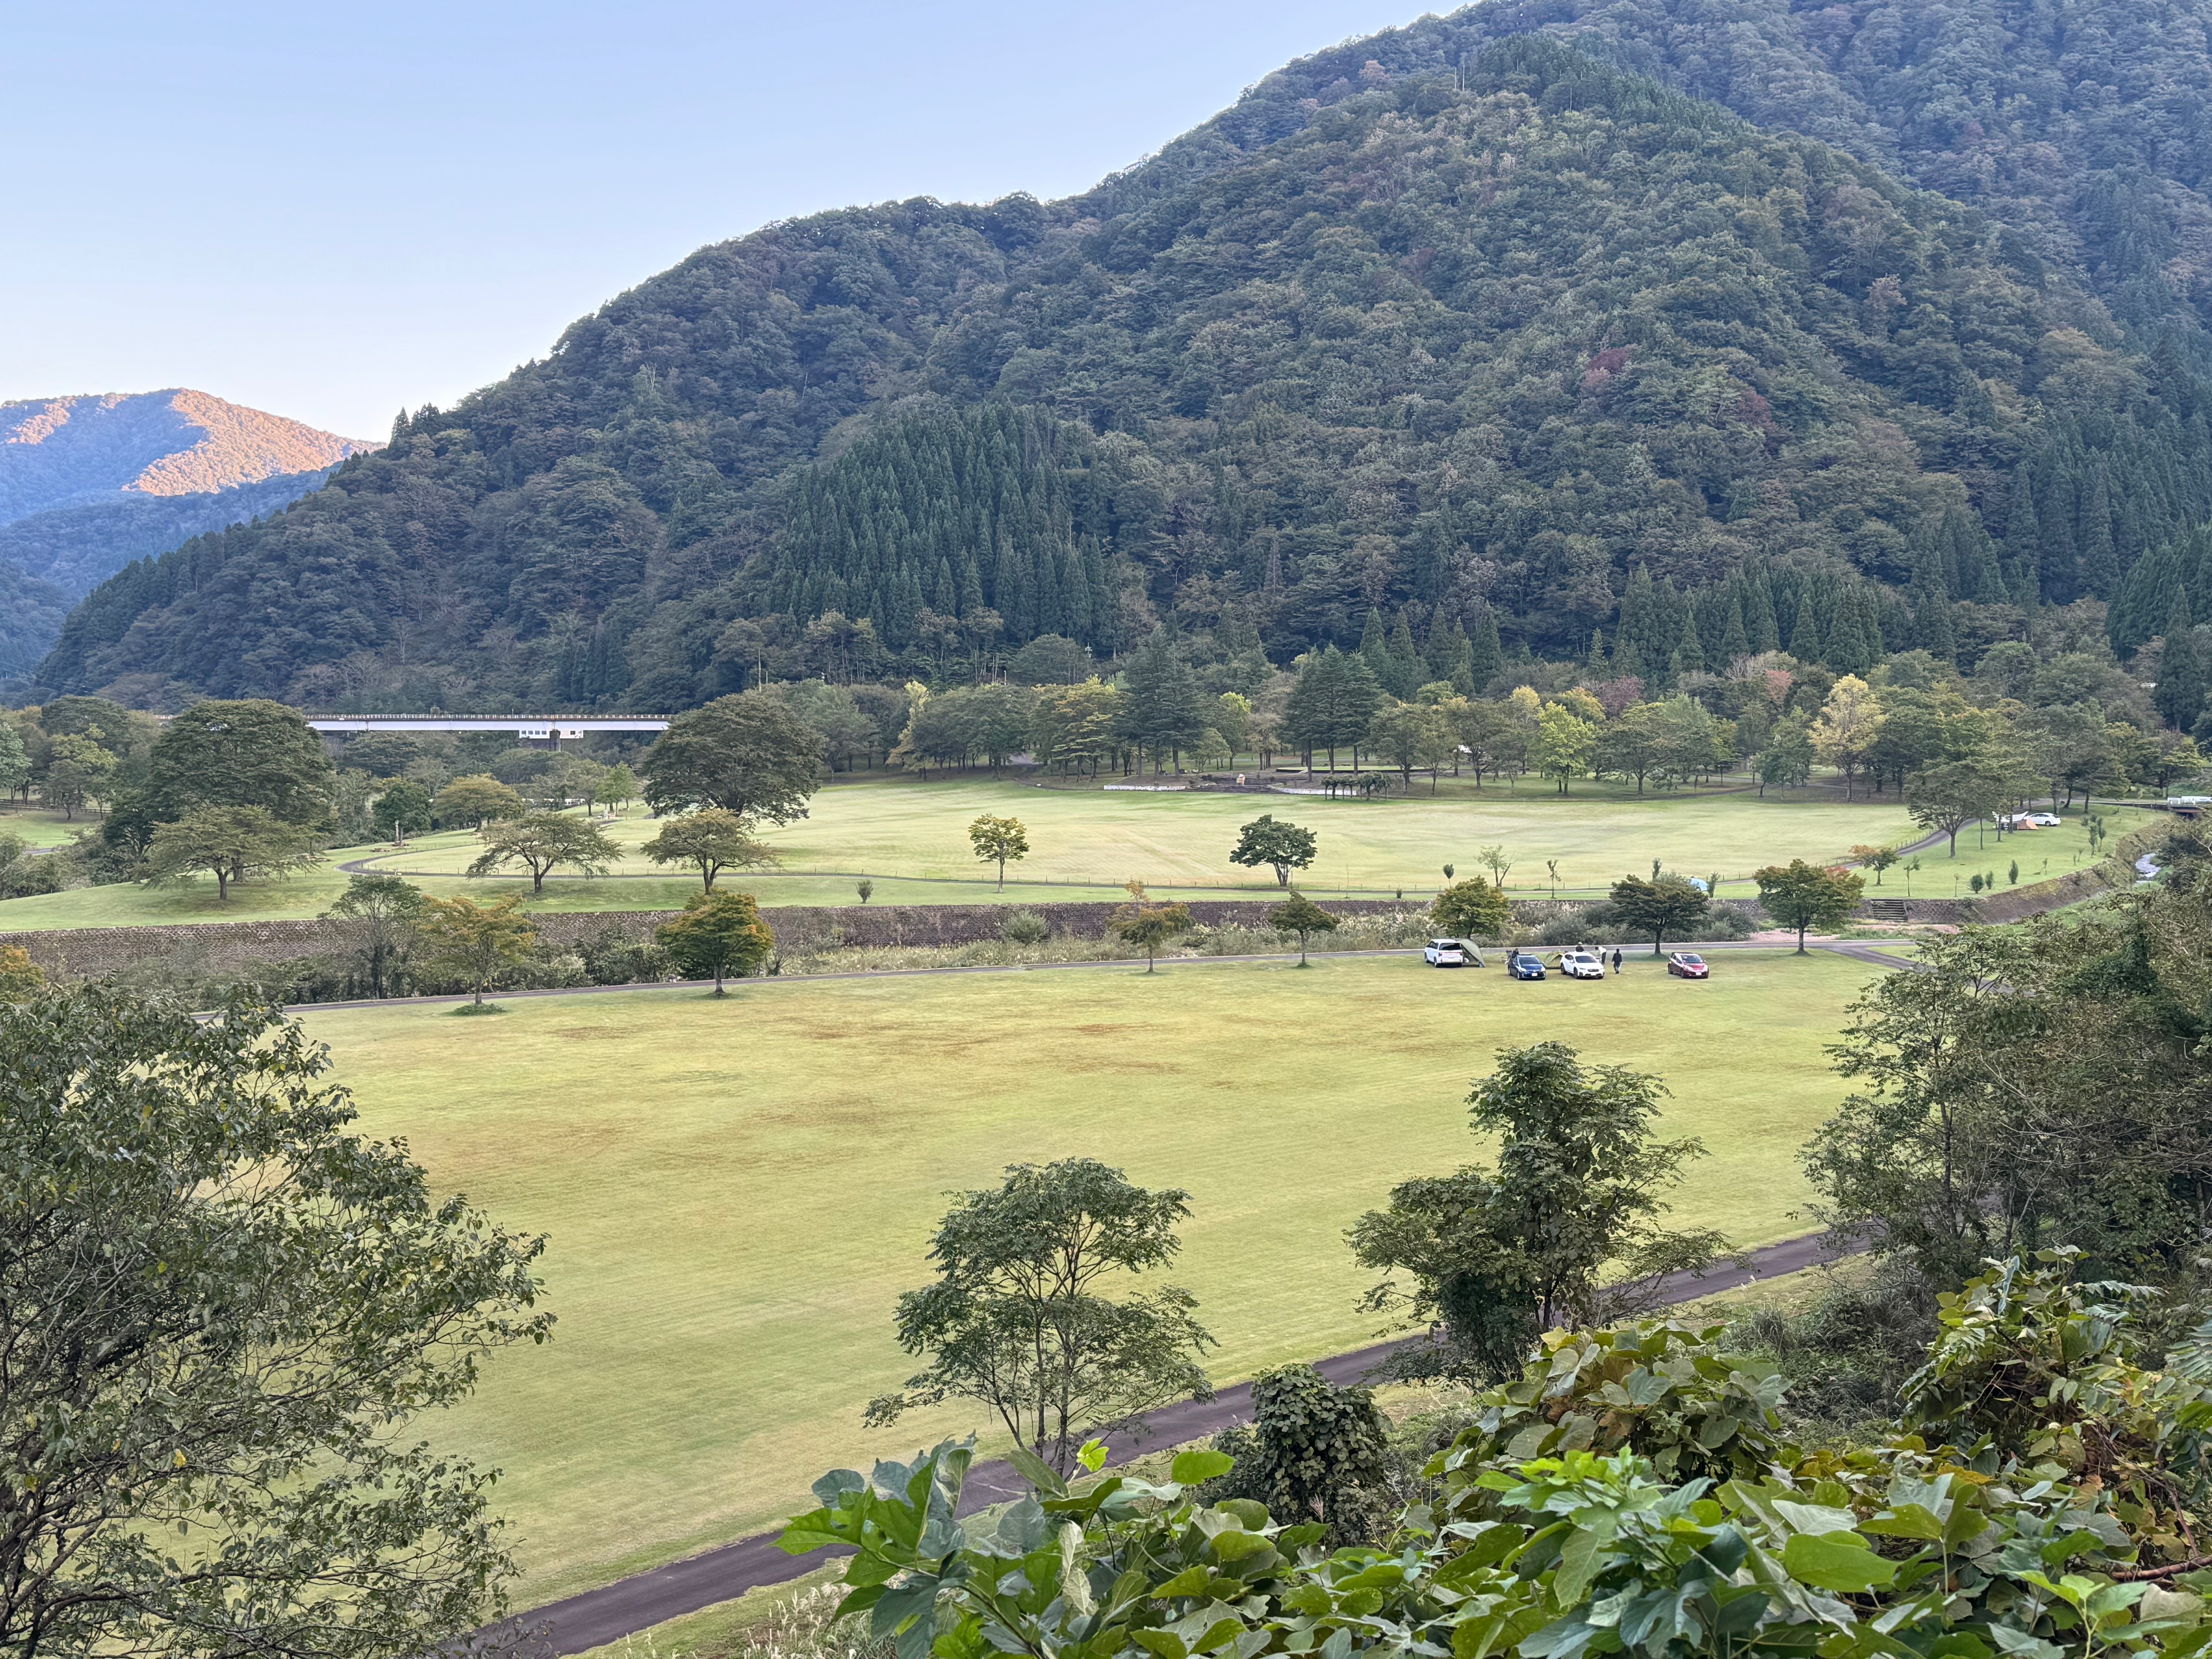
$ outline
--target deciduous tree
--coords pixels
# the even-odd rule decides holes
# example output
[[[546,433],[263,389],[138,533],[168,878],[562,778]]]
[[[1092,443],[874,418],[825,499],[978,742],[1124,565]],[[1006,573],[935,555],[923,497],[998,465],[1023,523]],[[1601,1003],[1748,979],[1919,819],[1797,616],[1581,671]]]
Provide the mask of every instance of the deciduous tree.
[[[1241,827],[1238,842],[1229,855],[1231,863],[1245,867],[1269,866],[1277,876],[1279,888],[1288,889],[1292,872],[1310,867],[1317,854],[1317,837],[1313,830],[1274,818],[1272,814],[1264,814]]]
[[[656,929],[656,937],[681,969],[690,978],[713,977],[715,996],[725,995],[725,975],[745,976],[769,958],[775,946],[772,931],[761,917],[752,895],[703,892],[688,900],[683,914]]]
[[[438,792],[432,803],[433,817],[442,825],[465,825],[472,830],[481,829],[487,821],[519,817],[526,809],[519,792],[488,775],[472,775],[454,779]]]
[[[456,1199],[440,1199],[400,1146],[354,1134],[351,1101],[326,1081],[329,1055],[295,1026],[244,1001],[209,1020],[101,986],[0,1006],[0,1460],[11,1498],[0,1537],[0,1649],[15,1655],[302,1655],[365,1659],[454,1647],[504,1613],[503,1579],[514,1571],[490,1508],[492,1473],[417,1444],[422,1418],[469,1396],[486,1354],[550,1334],[534,1270],[541,1241],[510,1232]]]
[[[392,873],[370,872],[350,875],[346,889],[323,915],[337,925],[367,975],[372,997],[380,998],[396,990],[395,977],[404,972],[416,945],[427,900],[422,891]]]
[[[146,791],[149,809],[157,821],[173,821],[198,806],[260,807],[284,823],[318,826],[328,820],[333,769],[320,739],[297,710],[262,698],[234,701],[210,700],[192,704],[166,723],[149,752]]]
[[[1430,909],[1436,927],[1455,937],[1495,939],[1511,925],[1511,908],[1501,888],[1480,878],[1471,878],[1452,884],[1437,895]]]
[[[1805,954],[1805,935],[1811,927],[1838,925],[1850,916],[1863,896],[1863,879],[1849,873],[1793,860],[1787,866],[1767,866],[1754,872],[1763,908],[1781,925],[1796,930],[1798,936],[1797,954]]]
[[[1621,878],[1611,889],[1610,900],[1614,914],[1622,924],[1653,939],[1653,957],[1660,956],[1663,940],[1670,936],[1678,940],[1692,938],[1709,909],[1710,896],[1680,875],[1668,875],[1649,879],[1631,874]]]
[[[372,819],[380,833],[393,842],[404,845],[410,830],[428,830],[434,811],[432,797],[423,785],[413,779],[402,777],[390,781],[377,797],[372,808]]]
[[[1334,933],[1340,925],[1338,918],[1295,891],[1289,898],[1271,908],[1267,914],[1268,925],[1279,933],[1297,935],[1300,947],[1300,967],[1306,967],[1309,935],[1316,933]]]
[[[772,696],[756,692],[722,697],[675,718],[641,763],[646,799],[657,813],[708,805],[721,807],[750,819],[783,825],[803,816],[823,775],[823,738]]]
[[[936,1282],[901,1297],[896,1322],[901,1346],[928,1363],[900,1389],[870,1402],[868,1422],[887,1426],[910,1411],[956,1399],[975,1401],[993,1411],[1025,1454],[1062,1477],[1071,1470],[1080,1435],[1110,1428],[1171,1399],[1212,1397],[1199,1359],[1214,1340],[1196,1321],[1194,1298],[1174,1286],[1109,1293],[1170,1264],[1180,1248],[1175,1227],[1189,1215],[1188,1193],[1178,1189],[1146,1190],[1093,1158],[1068,1158],[1044,1165],[1011,1165],[999,1189],[967,1192],[945,1215],[930,1243]]]
[[[1003,890],[1006,862],[1023,859],[1030,849],[1024,825],[1017,818],[983,814],[970,822],[967,832],[975,858],[980,861],[997,863],[999,890]]]
[[[562,812],[528,812],[520,818],[488,823],[478,832],[484,848],[467,867],[470,876],[484,876],[513,863],[527,868],[533,881],[533,896],[542,896],[544,879],[551,870],[566,865],[585,876],[602,874],[620,859],[620,849],[595,823]]]
[[[706,807],[669,819],[653,837],[643,843],[641,850],[655,864],[690,864],[700,870],[703,891],[712,892],[717,876],[726,868],[749,869],[773,865],[779,861],[773,848],[750,835],[744,820],[734,813],[718,807]]]
[[[212,874],[218,883],[218,902],[227,902],[228,884],[253,874],[283,875],[321,860],[301,827],[280,820],[264,808],[255,806],[203,806],[187,812],[181,819],[157,826],[149,842],[145,860],[146,879],[151,882],[174,880],[201,873]]]
[[[521,895],[512,893],[487,905],[460,896],[450,899],[425,898],[418,923],[419,935],[430,961],[462,980],[473,993],[475,1006],[483,1006],[483,994],[505,970],[522,962],[537,939],[536,928],[520,911]]]
[[[1115,909],[1109,920],[1109,931],[1127,943],[1147,951],[1147,974],[1154,972],[1157,949],[1188,930],[1192,924],[1187,906],[1180,903],[1156,904],[1149,901],[1141,882],[1133,880],[1127,884],[1130,901]]]
[[[1651,1304],[1667,1274],[1703,1270],[1726,1245],[1716,1231],[1665,1228],[1666,1192],[1680,1183],[1684,1166],[1705,1151],[1695,1138],[1662,1141],[1654,1133],[1665,1088],[1656,1077],[1615,1066],[1584,1066],[1571,1047],[1549,1042],[1499,1052],[1498,1071],[1476,1083],[1468,1100],[1473,1132],[1500,1136],[1495,1170],[1462,1169],[1453,1176],[1406,1182],[1393,1190],[1389,1208],[1361,1216],[1348,1235],[1360,1266],[1389,1275],[1368,1293],[1364,1306],[1445,1324],[1449,1340],[1441,1351],[1414,1358],[1413,1367],[1493,1375],[1509,1371],[1536,1333],[1563,1324],[1577,1328]]]

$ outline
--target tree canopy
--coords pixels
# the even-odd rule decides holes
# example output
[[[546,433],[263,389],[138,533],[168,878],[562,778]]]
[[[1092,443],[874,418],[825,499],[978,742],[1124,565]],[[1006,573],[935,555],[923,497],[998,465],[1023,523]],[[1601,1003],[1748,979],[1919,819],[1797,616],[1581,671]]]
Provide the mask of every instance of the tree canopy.
[[[356,1135],[349,1097],[325,1082],[329,1055],[295,1026],[242,1000],[206,1020],[98,986],[0,1002],[0,1337],[11,1358],[0,1379],[10,1523],[0,1537],[0,1641],[11,1653],[218,1655],[279,1651],[365,1659],[456,1644],[505,1611],[501,1580],[513,1571],[490,1503],[494,1472],[416,1446],[421,1416],[465,1400],[490,1351],[549,1335],[552,1317],[536,1309],[538,1240],[512,1233],[457,1199],[437,1196],[401,1146]]]

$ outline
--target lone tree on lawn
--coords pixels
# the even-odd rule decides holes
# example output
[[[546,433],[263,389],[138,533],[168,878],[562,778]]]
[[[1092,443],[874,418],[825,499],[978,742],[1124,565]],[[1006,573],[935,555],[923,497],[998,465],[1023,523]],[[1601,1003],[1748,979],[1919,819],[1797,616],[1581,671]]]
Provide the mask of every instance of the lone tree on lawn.
[[[768,960],[775,948],[774,934],[761,915],[751,895],[702,892],[688,900],[683,914],[656,929],[656,937],[685,975],[694,979],[713,977],[716,997],[725,995],[725,975],[744,977]]]
[[[1304,895],[1294,891],[1289,898],[1271,908],[1267,915],[1270,927],[1279,933],[1297,935],[1300,950],[1299,967],[1306,967],[1309,935],[1334,932],[1340,924],[1337,917],[1311,902]]]
[[[1157,949],[1189,929],[1192,924],[1188,908],[1182,903],[1155,904],[1149,902],[1141,882],[1133,879],[1127,884],[1131,902],[1117,908],[1109,919],[1109,928],[1118,939],[1147,951],[1147,974],[1154,973]]]
[[[1317,837],[1313,830],[1278,820],[1267,813],[1242,827],[1239,840],[1230,855],[1230,862],[1244,867],[1270,866],[1277,876],[1279,887],[1288,889],[1292,871],[1302,871],[1310,866],[1317,854]]]
[[[976,860],[985,862],[997,861],[999,890],[1003,891],[1006,862],[1023,859],[1030,849],[1024,824],[1017,818],[983,814],[971,822],[967,831]]]
[[[749,834],[744,819],[726,809],[710,806],[669,820],[641,849],[655,864],[689,863],[697,867],[702,877],[702,890],[712,892],[717,876],[726,868],[753,868],[779,862],[773,848]]]
[[[1497,939],[1511,923],[1510,908],[1500,888],[1480,878],[1469,878],[1445,888],[1431,904],[1431,916],[1437,929],[1455,937]]]
[[[211,1020],[101,986],[0,1006],[0,1349],[10,1356],[0,1384],[9,1522],[0,1532],[0,1650],[13,1655],[295,1655],[351,1659],[448,1650],[503,1615],[513,1563],[498,1536],[489,1471],[417,1449],[421,1417],[471,1395],[483,1357],[514,1341],[545,1340],[552,1316],[535,1310],[540,1245],[434,1192],[400,1146],[354,1134],[351,1101],[327,1082],[328,1054],[273,1012],[240,999]]]
[[[483,1006],[483,994],[503,969],[522,961],[537,939],[533,924],[519,912],[520,895],[511,893],[495,902],[483,906],[468,898],[426,899],[416,927],[429,959],[462,980],[473,991],[475,1006]]]
[[[1496,1167],[1407,1182],[1392,1190],[1389,1208],[1363,1215],[1348,1234],[1359,1265],[1388,1275],[1364,1299],[1370,1310],[1402,1311],[1411,1323],[1443,1322],[1449,1340],[1442,1348],[1413,1349],[1405,1358],[1407,1373],[1481,1377],[1512,1375],[1538,1334],[1564,1324],[1577,1328],[1650,1310],[1668,1275],[1704,1270],[1728,1245],[1711,1230],[1668,1231],[1660,1224],[1668,1207],[1662,1194],[1680,1183],[1683,1165],[1705,1153],[1698,1139],[1656,1140],[1653,1133],[1665,1089],[1657,1078],[1620,1067],[1582,1066],[1575,1050],[1557,1042],[1499,1050],[1498,1071],[1476,1083],[1468,1098],[1473,1133],[1500,1135]]]
[[[148,882],[156,883],[204,873],[214,875],[218,885],[218,902],[227,902],[228,885],[253,873],[284,875],[321,860],[302,830],[258,806],[206,806],[192,810],[178,821],[157,825],[149,839],[144,860]]]
[[[483,876],[514,862],[528,868],[533,882],[533,896],[542,896],[544,879],[551,870],[565,864],[584,875],[601,875],[619,859],[620,850],[606,834],[586,818],[556,812],[528,812],[520,818],[489,823],[478,832],[485,848],[468,866],[469,876]]]
[[[1620,923],[1653,939],[1653,957],[1661,955],[1662,940],[1669,935],[1679,940],[1688,939],[1707,914],[1711,898],[1685,878],[1674,875],[1650,879],[1630,874],[1618,881],[1611,890],[1610,902]]]
[[[1805,954],[1805,935],[1809,928],[1837,925],[1851,916],[1863,892],[1863,878],[1795,860],[1788,866],[1768,866],[1754,872],[1763,908],[1782,926],[1796,929],[1798,936],[1797,954]]]
[[[1011,1165],[1000,1189],[965,1193],[945,1216],[929,1246],[938,1280],[901,1297],[896,1313],[897,1338],[908,1353],[927,1357],[926,1368],[866,1408],[869,1425],[887,1427],[909,1411],[957,1399],[977,1401],[996,1413],[1026,1455],[1066,1475],[1082,1436],[1109,1430],[1171,1399],[1213,1397],[1198,1358],[1214,1340],[1194,1319],[1195,1299],[1172,1285],[1111,1298],[1107,1287],[1167,1266],[1179,1249],[1175,1226],[1189,1214],[1186,1191],[1144,1189],[1093,1158],[1070,1158],[1043,1165]]]

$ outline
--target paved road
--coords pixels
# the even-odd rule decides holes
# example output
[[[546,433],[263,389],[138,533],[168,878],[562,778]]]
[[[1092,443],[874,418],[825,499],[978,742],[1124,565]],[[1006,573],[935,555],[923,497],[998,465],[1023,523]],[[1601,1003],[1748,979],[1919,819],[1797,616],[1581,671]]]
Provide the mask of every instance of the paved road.
[[[520,1615],[515,1624],[531,1633],[532,1647],[555,1656],[576,1654],[743,1595],[749,1590],[787,1581],[820,1565],[827,1553],[794,1559],[775,1547],[774,1533],[757,1534]],[[1249,1419],[1252,1391],[1247,1383],[1224,1389],[1210,1401],[1186,1401],[1151,1413],[1139,1436],[1118,1433],[1110,1442],[1112,1461],[1119,1462],[1155,1445],[1183,1443]],[[1725,1267],[1696,1280],[1680,1276],[1667,1284],[1667,1301],[1687,1301],[1836,1259],[1837,1254],[1823,1234],[1783,1241],[1750,1254],[1748,1267]],[[963,1514],[1019,1496],[1029,1489],[1010,1464],[994,1460],[974,1466],[963,1492]],[[1316,1370],[1339,1385],[1359,1381],[1399,1350],[1427,1340],[1418,1336],[1366,1347],[1317,1362]]]

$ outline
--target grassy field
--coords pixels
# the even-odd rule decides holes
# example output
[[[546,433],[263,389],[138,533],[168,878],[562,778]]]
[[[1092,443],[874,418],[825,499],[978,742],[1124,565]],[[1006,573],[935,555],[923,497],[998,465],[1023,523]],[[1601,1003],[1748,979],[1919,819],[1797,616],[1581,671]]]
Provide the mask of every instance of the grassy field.
[[[534,1601],[753,1529],[785,1514],[819,1470],[983,1425],[974,1409],[946,1410],[885,1435],[862,1431],[861,1406],[910,1368],[889,1334],[895,1296],[926,1278],[921,1250],[947,1190],[989,1183],[1006,1162],[1085,1153],[1109,1158],[1142,1182],[1188,1187],[1194,1212],[1175,1279],[1194,1291],[1222,1346],[1209,1364],[1219,1379],[1358,1345],[1376,1334],[1341,1232],[1398,1181],[1477,1157],[1462,1100],[1499,1045],[1558,1036],[1598,1060],[1656,1070],[1674,1088],[1667,1129],[1704,1135],[1712,1151],[1681,1196],[1680,1213],[1753,1244],[1804,1230],[1796,1149],[1841,1096],[1821,1052],[1869,969],[1838,958],[1729,955],[1703,986],[1668,980],[1646,963],[1604,984],[1513,984],[1497,973],[1437,974],[1406,957],[1289,964],[1213,964],[828,983],[750,982],[721,1003],[685,991],[515,1002],[496,1020],[461,1020],[434,1006],[311,1014],[375,1134],[405,1136],[441,1188],[465,1190],[509,1224],[551,1234],[544,1271],[560,1325],[553,1345],[496,1358],[479,1398],[439,1430],[443,1443],[506,1468],[500,1502],[516,1523]]]
[[[1660,859],[1669,869],[1723,878],[1724,896],[1752,896],[1751,871],[1777,860],[1840,860],[1852,845],[1906,842],[1917,833],[1895,797],[1847,803],[1823,790],[1762,799],[1749,792],[1651,796],[1584,782],[1568,798],[1525,781],[1517,794],[1501,789],[1358,802],[1314,798],[1043,788],[1011,781],[895,778],[826,787],[805,820],[765,834],[785,860],[781,872],[747,876],[741,884],[768,904],[851,904],[859,876],[872,880],[874,903],[1042,902],[1112,897],[1133,876],[1158,892],[1182,897],[1249,896],[1274,891],[1272,876],[1228,863],[1239,824],[1267,811],[1317,830],[1321,856],[1304,883],[1316,897],[1432,893],[1447,863],[1472,876],[1482,846],[1501,844],[1513,861],[1507,884],[1519,896],[1540,896],[1556,889],[1563,896],[1588,896]],[[335,849],[327,866],[283,882],[241,884],[222,906],[208,880],[155,889],[117,885],[0,902],[0,931],[316,915],[344,885],[337,865],[360,860],[421,880],[431,891],[491,897],[529,888],[526,881],[464,877],[478,848],[472,836],[457,832],[419,838],[402,850],[383,846]],[[2023,883],[2087,860],[2078,816],[2065,827],[1977,850],[1969,834],[1954,864],[1938,847],[1911,884],[1917,896],[1951,896],[1952,878],[2021,860]],[[695,887],[631,852],[606,879],[554,877],[537,908],[586,911],[677,907]],[[964,827],[981,812],[1016,816],[1027,825],[1032,853],[1012,868],[1003,895],[970,854]],[[639,807],[609,826],[618,844],[633,850],[658,829]],[[2116,808],[2109,815],[2119,834],[2148,815]],[[1905,891],[1902,870],[1889,872],[1881,892]]]

